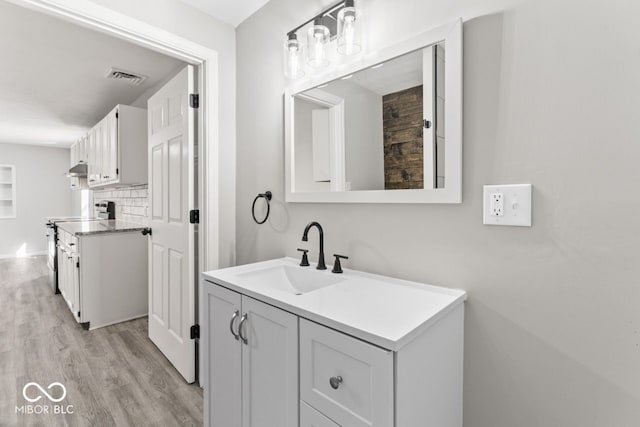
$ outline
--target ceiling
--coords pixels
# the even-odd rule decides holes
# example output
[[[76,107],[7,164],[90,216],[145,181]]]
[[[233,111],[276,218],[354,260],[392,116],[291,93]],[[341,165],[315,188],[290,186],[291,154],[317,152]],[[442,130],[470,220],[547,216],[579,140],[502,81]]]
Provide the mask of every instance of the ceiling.
[[[4,1],[0,1],[0,103],[0,143],[14,143],[59,146],[67,147],[84,134],[117,104],[131,104],[144,93],[175,74],[185,64],[180,61],[129,43]],[[123,81],[106,79],[105,75],[111,66],[147,76],[146,80],[137,87]]]
[[[181,0],[181,1],[194,7],[205,13],[214,17],[235,27],[238,25],[268,2],[268,0]]]

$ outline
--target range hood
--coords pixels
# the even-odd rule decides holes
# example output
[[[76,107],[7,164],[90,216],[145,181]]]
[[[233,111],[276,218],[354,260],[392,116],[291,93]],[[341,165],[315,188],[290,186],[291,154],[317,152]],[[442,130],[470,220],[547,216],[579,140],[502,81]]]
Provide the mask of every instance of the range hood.
[[[71,178],[72,177],[84,178],[87,177],[88,170],[88,166],[87,164],[83,162],[79,162],[78,164],[69,169],[67,176]]]

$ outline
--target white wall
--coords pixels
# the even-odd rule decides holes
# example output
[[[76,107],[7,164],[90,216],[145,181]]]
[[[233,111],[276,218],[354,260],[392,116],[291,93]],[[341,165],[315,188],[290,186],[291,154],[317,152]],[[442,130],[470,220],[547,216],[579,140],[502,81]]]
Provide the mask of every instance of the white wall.
[[[235,32],[233,27],[201,12],[194,8],[177,0],[91,0],[91,2],[129,16],[177,35],[217,51],[219,62],[219,96],[218,103],[220,115],[219,120],[219,139],[221,146],[220,156],[225,159],[235,159],[236,121],[236,59]],[[221,188],[219,196],[221,201],[220,222],[229,226],[220,228],[220,266],[226,266],[235,262],[235,217],[226,207],[236,204],[235,186],[231,177],[235,175],[235,161],[223,162],[219,168],[217,164],[211,165],[211,173],[218,173],[224,182],[228,182],[229,186]]]
[[[53,216],[67,216],[71,214],[71,193],[69,180],[64,174],[69,170],[70,149],[44,147],[19,144],[12,144],[0,143],[0,164],[11,164],[16,166],[16,193],[17,211],[15,219],[0,219],[0,257],[15,257],[19,251],[26,255],[45,252],[47,248],[46,244],[45,229],[46,217]]]
[[[464,17],[464,162],[463,203],[459,205],[403,205],[285,204],[284,191],[282,45],[286,32],[333,1],[273,0],[237,28],[238,84],[238,262],[243,263],[283,256],[296,256],[305,223],[316,219],[324,226],[326,253],[349,254],[348,267],[466,290],[464,414],[466,427],[637,426],[640,415],[640,200],[636,186],[640,181],[640,129],[637,118],[640,107],[639,2],[632,0],[530,0],[368,0],[369,42],[375,48],[459,17]],[[531,182],[534,186],[533,228],[482,226],[482,184]],[[270,221],[259,227],[250,219],[252,197],[268,189],[274,193]],[[317,258],[317,240],[310,238],[311,262]]]

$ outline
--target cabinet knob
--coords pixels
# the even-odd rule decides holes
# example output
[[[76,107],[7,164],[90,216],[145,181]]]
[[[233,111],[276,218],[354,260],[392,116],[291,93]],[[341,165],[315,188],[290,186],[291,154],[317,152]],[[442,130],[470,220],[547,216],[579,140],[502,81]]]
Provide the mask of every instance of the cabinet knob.
[[[337,390],[342,382],[343,382],[343,378],[340,376],[334,376],[336,377],[331,377],[329,380],[329,382],[332,388]]]

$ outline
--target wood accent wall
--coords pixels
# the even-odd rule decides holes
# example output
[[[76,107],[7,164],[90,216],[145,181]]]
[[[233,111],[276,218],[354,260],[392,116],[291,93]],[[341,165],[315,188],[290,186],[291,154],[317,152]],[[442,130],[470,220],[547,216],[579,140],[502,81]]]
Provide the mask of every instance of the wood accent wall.
[[[424,187],[423,168],[423,85],[383,96],[383,117],[385,189],[415,189]]]

